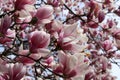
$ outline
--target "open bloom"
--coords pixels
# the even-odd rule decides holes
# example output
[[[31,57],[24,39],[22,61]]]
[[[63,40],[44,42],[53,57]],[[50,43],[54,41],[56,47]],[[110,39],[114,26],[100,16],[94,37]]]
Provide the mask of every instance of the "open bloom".
[[[65,78],[66,76],[66,80],[67,79],[77,80],[78,77],[80,80],[84,80],[85,73],[87,72],[88,68],[88,63],[87,65],[84,61],[84,55],[80,54],[82,53],[77,53],[73,55],[67,54],[63,53],[65,52],[59,51],[58,54],[59,62],[58,66],[57,64],[55,68],[54,66],[54,72],[58,73],[62,73]]]
[[[86,46],[84,43],[86,43],[88,39],[87,39],[86,35],[83,34],[83,30],[79,27],[78,28],[78,24],[76,23],[69,25],[65,24],[67,25],[63,25],[60,21],[54,21],[54,22],[47,24],[45,27],[52,36],[54,36],[55,39],[56,37],[56,44],[57,42],[56,48],[60,50],[68,51],[75,52],[79,52],[84,50]]]
[[[32,58],[32,59],[25,57],[21,56],[16,58],[16,60],[21,62],[27,65],[33,65],[35,63],[34,60],[37,60],[41,58],[42,57],[46,57],[50,52],[49,48],[48,50],[47,48],[50,42],[50,34],[47,33],[43,31],[35,31],[33,32],[32,32],[29,38],[30,50],[20,50],[18,54],[25,55],[26,55]]]
[[[112,49],[113,43],[112,45],[112,41],[108,40],[106,40],[103,42],[102,43],[103,48],[107,51],[111,49]]]
[[[33,16],[37,18],[37,23],[50,23],[53,18],[53,11],[54,11],[52,6],[48,5],[47,5],[40,7],[37,11],[35,16]]]
[[[48,47],[48,46],[50,42],[50,34],[47,33],[43,31],[35,31],[31,34],[30,39],[30,50],[32,50],[40,48],[44,48]]]
[[[26,67],[22,66],[24,65],[20,63],[17,63],[13,64],[7,64],[3,66],[7,69],[7,72],[2,73],[1,76],[2,80],[19,80],[25,75],[26,71]]]

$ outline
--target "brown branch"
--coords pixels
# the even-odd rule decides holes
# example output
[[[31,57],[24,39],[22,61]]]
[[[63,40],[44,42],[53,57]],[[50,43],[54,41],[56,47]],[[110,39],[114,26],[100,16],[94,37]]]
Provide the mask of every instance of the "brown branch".
[[[82,20],[82,16],[86,16],[84,15],[78,15],[73,12],[65,3],[64,5],[66,9],[67,7],[67,11],[68,9],[70,13],[74,15],[74,16],[79,18],[82,22],[86,22],[83,18]]]

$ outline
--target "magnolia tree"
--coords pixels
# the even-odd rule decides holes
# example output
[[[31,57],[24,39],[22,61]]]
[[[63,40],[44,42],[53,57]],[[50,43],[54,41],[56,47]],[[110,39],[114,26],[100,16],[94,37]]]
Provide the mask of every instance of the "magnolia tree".
[[[117,65],[120,67],[119,63],[114,59],[120,59],[120,29],[117,27],[118,23],[115,18],[120,16],[120,7],[116,5],[118,1],[116,0],[38,0],[39,4],[36,4],[36,0],[0,0],[0,43],[1,47],[0,58],[0,80],[116,80],[116,77],[111,75],[110,71],[112,66],[111,65],[112,63]],[[112,19],[110,16],[117,16]]]

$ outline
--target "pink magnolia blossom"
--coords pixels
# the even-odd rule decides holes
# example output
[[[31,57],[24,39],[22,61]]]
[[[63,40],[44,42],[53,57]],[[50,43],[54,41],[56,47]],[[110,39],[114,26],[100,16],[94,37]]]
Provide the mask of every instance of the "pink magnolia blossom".
[[[52,36],[56,38],[57,42],[56,48],[61,50],[61,49],[65,51],[70,51],[75,52],[79,51],[78,52],[83,50],[86,46],[87,45],[82,45],[82,43],[86,43],[88,39],[87,39],[86,35],[83,34],[83,30],[79,27],[78,28],[78,24],[76,23],[69,25],[67,24],[63,25],[60,21],[56,20],[58,21],[54,21],[50,23],[45,25],[45,27]]]
[[[43,31],[36,31],[32,32],[32,33],[29,40],[30,44],[30,50],[32,50],[40,48],[44,48],[48,47],[48,46],[50,42],[50,34],[47,33]]]
[[[58,49],[61,49],[65,51],[79,52],[83,50],[84,49],[86,45],[82,45],[82,41],[84,44],[87,40],[87,37],[84,36],[87,36],[82,33],[82,29],[76,26],[79,24],[75,23],[71,25],[63,25],[63,28],[60,30],[58,30],[60,31],[55,34],[54,35],[54,36],[57,40],[57,45]]]
[[[37,19],[37,23],[50,23],[53,18],[53,11],[54,13],[53,7],[49,5],[47,5],[40,7],[37,11],[35,16]]]
[[[31,5],[35,3],[35,0],[16,0],[15,3],[15,9],[18,10],[24,9],[25,5]]]
[[[65,54],[64,52],[60,51],[58,53],[59,62],[59,66],[58,64],[54,69],[54,72],[58,73],[62,73],[64,76],[65,77],[67,78],[65,79],[69,79],[76,80],[77,78],[80,79],[80,77],[83,77],[83,79],[81,80],[85,79],[84,78],[84,76],[88,69],[88,65],[84,62],[84,55],[83,57],[82,53],[77,53],[73,55]]]
[[[32,65],[36,62],[33,60],[37,60],[41,58],[41,57],[45,57],[50,53],[49,49],[46,49],[48,46],[50,42],[50,35],[47,33],[43,31],[36,31],[32,32],[29,38],[30,48],[30,50],[20,50],[19,54],[24,55],[24,56],[17,57],[16,60],[21,62],[27,65],[29,64]],[[27,55],[31,58],[23,57]]]
[[[112,45],[112,41],[108,40],[105,40],[102,44],[103,48],[107,51],[111,49],[112,49],[113,43]]]
[[[2,73],[1,77],[6,80],[20,80],[26,73],[26,67],[22,66],[24,65],[20,63],[17,63],[13,64],[7,64],[3,66],[7,67],[7,69],[8,71],[4,73]]]

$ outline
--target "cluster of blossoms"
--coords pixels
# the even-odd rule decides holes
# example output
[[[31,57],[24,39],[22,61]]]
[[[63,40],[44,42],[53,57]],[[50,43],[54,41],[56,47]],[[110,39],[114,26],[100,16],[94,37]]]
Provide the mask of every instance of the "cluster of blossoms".
[[[120,15],[120,7],[115,5],[118,1],[108,0],[38,0],[39,4],[36,4],[36,0],[0,0],[0,43],[1,49],[3,49],[0,53],[0,80],[114,80],[117,78],[111,75],[110,71],[112,66],[111,67],[111,63],[117,64],[119,68],[120,66],[114,59],[120,59],[120,50],[119,52],[120,47],[119,42],[120,44],[120,29],[117,27],[118,23],[114,18],[107,18],[108,15],[119,17]]]

